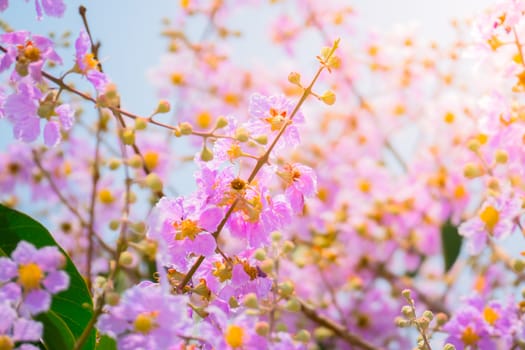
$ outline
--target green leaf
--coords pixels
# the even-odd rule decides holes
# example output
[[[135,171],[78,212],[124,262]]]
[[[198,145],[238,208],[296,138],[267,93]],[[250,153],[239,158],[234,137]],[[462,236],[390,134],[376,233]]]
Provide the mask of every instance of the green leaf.
[[[102,335],[104,336],[101,336],[98,344],[97,345],[96,350],[117,350],[117,346],[116,341],[112,338],[106,335]]]
[[[20,241],[24,240],[29,242],[38,248],[45,246],[56,246],[66,255],[66,265],[65,270],[70,278],[70,285],[67,290],[53,296],[51,308],[49,312],[39,315],[38,318],[44,323],[44,341],[49,349],[71,349],[71,335],[75,342],[85,329],[93,314],[93,307],[91,297],[84,280],[69,257],[58,245],[46,228],[30,217],[13,209],[0,205],[0,254],[10,255]],[[95,348],[96,336],[93,329],[82,350],[91,350]],[[68,347],[59,346],[52,344],[64,344]]]
[[[454,264],[459,256],[463,240],[463,236],[459,235],[457,226],[453,225],[449,218],[443,225],[441,229],[441,234],[442,248],[444,260],[444,271],[447,272],[451,269]]]

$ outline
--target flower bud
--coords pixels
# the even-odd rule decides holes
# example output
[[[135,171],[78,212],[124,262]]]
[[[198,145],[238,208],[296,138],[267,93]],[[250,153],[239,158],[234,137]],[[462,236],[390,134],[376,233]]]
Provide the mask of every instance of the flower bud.
[[[167,113],[170,111],[171,107],[169,102],[165,100],[160,100],[162,101],[159,101],[156,109],[154,114],[162,114]]]
[[[301,76],[299,73],[295,72],[291,72],[288,76],[288,81],[293,84],[296,85],[300,86],[301,84]]]
[[[159,177],[156,173],[151,173],[146,176],[145,183],[148,188],[155,192],[159,192],[162,191],[163,185],[161,180]]]
[[[278,231],[275,231],[271,233],[271,237],[272,241],[277,242],[279,242],[282,238],[282,233]]]
[[[201,160],[207,162],[212,160],[213,158],[213,152],[206,146],[204,146],[201,152],[200,157]]]
[[[476,164],[472,163],[467,163],[464,168],[464,176],[469,179],[472,179],[480,176],[483,175],[484,171],[482,167]]]
[[[264,249],[262,248],[258,248],[254,253],[254,258],[259,261],[264,261],[262,260],[266,259],[266,253]]]
[[[289,253],[293,251],[295,247],[295,244],[291,241],[288,240],[283,243],[282,251],[286,254]]]
[[[521,273],[525,268],[525,263],[523,260],[519,259],[513,259],[512,262],[512,269],[517,273]]]
[[[135,130],[142,130],[146,129],[148,122],[149,121],[145,118],[136,118],[135,121]]]
[[[443,350],[456,350],[456,347],[453,345],[449,343],[447,343],[443,348]]]
[[[507,163],[508,159],[508,155],[507,151],[499,149],[499,150],[496,151],[494,157],[495,161],[500,164],[504,164]]]
[[[249,133],[246,129],[242,128],[239,128],[235,130],[235,139],[240,142],[245,142],[249,140]]]
[[[182,135],[189,135],[193,132],[193,128],[191,124],[187,122],[183,122],[179,124],[179,127]]]
[[[468,149],[474,152],[477,152],[481,146],[480,142],[476,139],[473,139],[469,141],[467,145]]]
[[[303,329],[301,330],[295,334],[294,339],[294,340],[305,343],[309,342],[311,337],[310,333],[306,330]]]
[[[110,158],[108,165],[110,170],[115,170],[119,168],[121,164],[121,160],[116,158],[112,158],[111,160]]]
[[[274,262],[272,259],[267,259],[263,261],[262,260],[260,267],[263,272],[268,273],[266,274],[273,272]]]
[[[255,293],[248,293],[250,294],[245,295],[243,299],[243,305],[247,308],[256,309],[259,307],[257,297]]]
[[[436,322],[438,326],[441,326],[445,324],[448,320],[448,316],[444,313],[438,313],[436,316]]]
[[[327,339],[333,337],[334,334],[333,331],[328,328],[324,327],[319,327],[314,330],[314,337],[319,340],[322,340]]]
[[[285,306],[285,308],[287,311],[294,312],[299,312],[301,309],[301,305],[297,298],[292,298],[288,300]]]
[[[118,220],[111,220],[109,224],[109,228],[114,231],[118,229],[120,225],[120,221]]]
[[[401,311],[404,316],[410,319],[412,319],[416,316],[415,315],[411,306],[407,305],[404,305]]]
[[[266,135],[261,135],[254,138],[254,139],[258,144],[262,145],[266,145],[268,141],[268,139]]]
[[[429,310],[425,310],[423,313],[423,317],[424,317],[430,320],[433,320],[434,316],[432,312]]]
[[[135,142],[135,134],[133,129],[129,128],[124,128],[121,132],[121,138],[122,142],[126,145],[133,145]]]
[[[216,122],[215,129],[220,129],[226,127],[228,125],[228,121],[225,117],[221,116],[219,116]]]
[[[256,323],[255,328],[256,333],[260,336],[264,336],[268,335],[269,331],[270,328],[268,323],[263,321],[260,321]]]
[[[328,105],[332,105],[334,104],[336,100],[336,96],[334,92],[332,90],[328,90],[323,93],[320,98],[324,103]]]
[[[119,258],[119,264],[122,266],[130,266],[133,262],[133,256],[130,252],[126,251],[122,252]]]
[[[128,158],[127,163],[130,167],[134,168],[138,168],[142,166],[142,160],[140,156],[136,154],[135,154]]]
[[[405,319],[402,317],[399,316],[395,318],[395,322],[396,326],[402,328],[409,327],[410,325],[410,321]]]
[[[286,298],[292,295],[294,291],[294,286],[293,282],[289,281],[286,281],[279,284],[279,294]]]

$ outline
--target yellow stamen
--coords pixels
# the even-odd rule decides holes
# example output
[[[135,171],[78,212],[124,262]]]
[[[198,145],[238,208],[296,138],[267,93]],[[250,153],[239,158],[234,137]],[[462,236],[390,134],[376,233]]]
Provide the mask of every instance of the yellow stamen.
[[[466,345],[476,345],[478,341],[480,338],[478,334],[476,334],[474,330],[469,326],[462,332],[461,338],[462,342]]]
[[[42,280],[44,279],[44,273],[40,267],[35,263],[28,263],[19,267],[18,272],[19,276],[18,279],[18,283],[26,290],[30,290],[39,288]]]
[[[190,238],[188,239],[194,240],[196,237],[202,230],[195,221],[189,219],[185,219],[180,222],[173,223],[173,227],[175,228],[177,232],[175,236],[175,240],[181,240],[185,238]]]
[[[152,151],[148,151],[144,153],[144,162],[146,166],[149,170],[154,170],[158,164],[159,156],[160,155],[156,152]]]
[[[99,201],[104,204],[109,204],[113,203],[115,199],[109,189],[101,189],[98,194]]]
[[[210,126],[213,119],[211,114],[205,110],[197,115],[196,122],[198,126],[204,129],[208,128]]]
[[[487,323],[493,326],[495,323],[500,317],[500,315],[492,308],[487,306],[487,307],[484,308],[483,313],[483,317]]]
[[[137,316],[134,321],[133,325],[136,332],[144,333],[148,333],[157,326],[155,322],[158,315],[158,312],[144,312],[137,315]]]
[[[228,345],[233,348],[237,348],[243,346],[244,330],[242,327],[235,325],[229,325],[224,336],[225,336],[225,340]]]
[[[5,335],[0,335],[0,350],[12,350],[14,347],[14,343],[13,341],[9,336]]]
[[[484,210],[479,214],[480,219],[484,222],[487,229],[490,233],[492,233],[499,220],[499,214],[498,210],[494,208],[495,207],[488,205],[490,206],[486,206]]]
[[[88,53],[84,56],[83,61],[83,62],[86,66],[86,71],[91,70],[97,68],[98,64],[98,61],[97,61],[92,53]]]

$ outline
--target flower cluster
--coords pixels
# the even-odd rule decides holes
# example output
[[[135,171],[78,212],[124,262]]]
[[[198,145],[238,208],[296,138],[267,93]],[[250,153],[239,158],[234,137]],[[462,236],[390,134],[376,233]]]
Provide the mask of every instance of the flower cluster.
[[[47,311],[51,306],[51,296],[67,289],[69,285],[69,275],[60,269],[65,265],[65,258],[57,247],[44,247],[38,250],[28,242],[21,241],[12,253],[10,258],[0,256],[0,298],[1,302],[0,311],[0,344],[7,349],[13,349],[15,343],[21,345],[15,349],[25,350],[38,349],[34,344],[38,343],[42,336],[43,328],[42,323],[31,320],[33,316]]]

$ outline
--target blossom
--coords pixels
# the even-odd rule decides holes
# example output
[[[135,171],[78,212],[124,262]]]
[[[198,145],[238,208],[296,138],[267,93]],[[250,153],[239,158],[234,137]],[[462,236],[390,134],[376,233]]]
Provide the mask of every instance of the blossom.
[[[36,314],[48,310],[51,304],[51,295],[67,289],[69,285],[69,277],[66,272],[58,270],[64,266],[65,261],[64,257],[57,247],[51,246],[37,249],[31,244],[22,240],[11,254],[11,259],[4,258],[0,259],[0,268],[3,272],[0,278],[0,283],[5,283],[0,292],[5,292],[8,286],[10,291],[9,295],[20,296],[22,299],[23,308],[31,314]]]
[[[301,164],[296,163],[294,164],[286,164],[278,175],[284,180],[286,189],[285,195],[295,213],[300,213],[303,209],[305,196],[311,196],[315,194],[317,190],[317,178],[312,168]]]
[[[494,349],[495,345],[490,338],[490,335],[482,316],[478,309],[470,305],[466,305],[461,308],[443,328],[449,335],[446,342],[455,346],[457,350],[476,347],[485,350]]]
[[[515,219],[521,211],[521,203],[518,199],[507,194],[504,194],[498,197],[489,197],[483,204],[477,215],[473,217],[459,226],[459,233],[468,239],[468,248],[471,254],[478,254],[486,244],[489,235],[498,238],[504,238],[511,234],[516,227]]]
[[[0,349],[38,350],[39,348],[30,344],[22,344],[25,342],[37,342],[42,338],[43,330],[43,325],[39,322],[23,318],[19,316],[14,306],[4,301],[0,303]],[[18,345],[15,349],[15,342]]]
[[[91,46],[88,34],[82,29],[75,43],[76,55],[76,64],[81,74],[85,75],[88,80],[95,88],[99,92],[103,93],[109,81],[105,74],[99,70],[99,62],[90,50]]]
[[[40,81],[42,77],[42,68],[48,60],[61,64],[62,61],[60,57],[55,51],[53,47],[53,42],[48,38],[38,35],[33,35],[27,31],[17,31],[0,35],[0,43],[9,45],[6,48],[7,52],[0,58],[0,73],[10,68],[13,63],[16,63],[15,70],[12,76],[13,80],[18,80],[22,77],[29,75],[36,81]]]
[[[216,245],[215,239],[212,235],[222,217],[222,210],[214,207],[207,207],[201,208],[196,201],[189,198],[179,197],[172,199],[164,197],[157,204],[150,218],[150,228],[148,235],[151,239],[161,240],[163,245],[167,245],[167,249],[169,261],[162,262],[172,264],[180,268],[184,268],[188,263],[187,256],[193,254],[207,256],[213,255],[215,251]]]
[[[167,349],[182,342],[182,340],[176,336],[182,334],[190,325],[190,320],[187,310],[187,299],[183,296],[177,296],[166,293],[159,286],[152,284],[135,286],[127,290],[123,295],[118,305],[107,307],[107,312],[100,317],[97,326],[101,333],[117,339],[118,348],[123,350],[134,349]]]
[[[293,101],[289,100],[283,95],[278,95],[266,96],[259,94],[254,94],[250,97],[249,108],[249,113],[253,118],[248,128],[249,131],[256,135],[272,135],[276,136],[284,125],[290,121],[295,107]],[[283,135],[284,140],[279,143],[280,147],[289,146],[296,146],[300,140],[299,133],[296,124],[304,123],[304,116],[299,109],[293,117],[293,123],[289,125]]]
[[[40,119],[46,119],[47,121],[44,127],[43,135],[45,144],[51,147],[57,145],[61,138],[60,130],[67,130],[72,127],[74,119],[74,110],[67,104],[61,105],[55,108],[54,94],[48,94],[43,101],[40,101],[42,94],[38,88],[26,82],[21,82],[18,86],[18,90],[7,97],[4,106],[4,112],[10,122],[14,124],[13,131],[15,138],[19,139],[26,142],[31,142],[37,139],[40,134]]]

